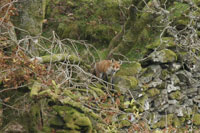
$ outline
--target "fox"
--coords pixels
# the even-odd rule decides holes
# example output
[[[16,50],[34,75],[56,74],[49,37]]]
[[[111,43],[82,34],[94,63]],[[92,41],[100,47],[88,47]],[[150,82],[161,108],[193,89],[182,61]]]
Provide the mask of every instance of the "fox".
[[[106,81],[108,81],[108,76],[111,76],[111,79],[116,73],[116,72],[120,70],[120,67],[122,63],[121,61],[116,61],[112,59],[113,60],[103,60],[95,63],[94,70],[95,77],[96,75],[97,77],[102,79]]]

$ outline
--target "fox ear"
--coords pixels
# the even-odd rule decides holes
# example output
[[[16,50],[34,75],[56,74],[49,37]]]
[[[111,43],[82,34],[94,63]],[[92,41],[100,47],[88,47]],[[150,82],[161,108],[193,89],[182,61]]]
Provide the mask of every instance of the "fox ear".
[[[120,60],[119,59],[119,64],[122,65],[122,61]]]
[[[115,60],[113,59],[111,59],[112,64]]]

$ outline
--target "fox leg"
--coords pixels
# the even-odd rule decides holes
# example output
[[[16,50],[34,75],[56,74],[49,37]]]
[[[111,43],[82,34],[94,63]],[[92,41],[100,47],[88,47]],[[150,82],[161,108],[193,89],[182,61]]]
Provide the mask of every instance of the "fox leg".
[[[107,83],[108,81],[108,75],[104,73],[103,74],[103,81],[104,79]]]
[[[99,79],[100,77],[102,80],[103,76],[103,73],[100,73],[99,75]]]

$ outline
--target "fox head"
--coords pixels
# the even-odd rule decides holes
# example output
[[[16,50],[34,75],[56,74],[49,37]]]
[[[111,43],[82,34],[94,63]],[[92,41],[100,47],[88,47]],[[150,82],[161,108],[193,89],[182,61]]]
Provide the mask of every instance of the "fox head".
[[[113,73],[117,72],[119,70],[122,63],[121,61],[116,61],[112,59],[111,61],[112,63],[112,65],[111,65]]]

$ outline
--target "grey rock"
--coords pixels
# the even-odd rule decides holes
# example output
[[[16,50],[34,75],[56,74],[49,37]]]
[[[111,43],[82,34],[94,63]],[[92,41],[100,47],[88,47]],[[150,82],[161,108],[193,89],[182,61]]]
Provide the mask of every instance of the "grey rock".
[[[176,100],[168,100],[168,104],[175,105],[179,102]]]
[[[184,105],[187,106],[192,106],[193,104],[193,100],[191,99],[185,99],[184,101]]]
[[[190,88],[184,91],[186,92],[184,93],[188,94],[197,92],[197,88]]]
[[[166,105],[163,105],[158,108],[158,112],[165,112],[165,111],[169,106],[169,104],[164,104]]]
[[[177,60],[177,58],[176,54],[172,51],[168,49],[162,49],[164,50],[153,52],[150,56],[151,60],[154,62],[166,63],[173,62]]]
[[[155,87],[159,86],[164,82],[162,80],[158,78],[158,79],[153,80],[153,81],[148,84],[149,87]]]
[[[167,85],[167,92],[169,93],[173,91],[180,90],[180,87],[179,86],[175,86],[172,80],[172,83]]]
[[[189,81],[189,77],[191,77],[191,76],[188,72],[184,71],[180,71],[176,73],[176,74],[181,82],[188,83]]]
[[[185,109],[183,106],[174,104],[175,105],[171,105],[166,109],[169,114],[175,114],[180,117],[184,115]]]
[[[176,84],[180,83],[180,81],[177,75],[173,74],[170,79],[173,83],[174,85],[178,85]]]
[[[178,107],[180,108],[176,109],[176,115],[180,117],[181,117],[185,114],[182,113],[186,110],[182,107]]]
[[[147,70],[143,73],[139,79],[139,80],[141,84],[148,83],[154,79],[156,79],[161,75],[161,71],[162,69],[160,65],[152,65],[148,67]]]
[[[172,72],[176,72],[176,71],[180,70],[181,66],[181,65],[182,64],[178,63],[175,62],[171,64],[170,69]]]
[[[193,100],[195,103],[200,103],[200,95],[198,95],[194,97]]]
[[[146,100],[144,105],[144,109],[145,111],[150,109],[150,105],[148,100]]]

